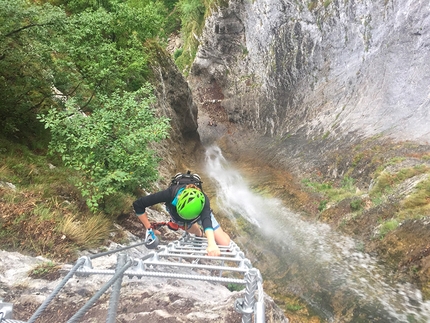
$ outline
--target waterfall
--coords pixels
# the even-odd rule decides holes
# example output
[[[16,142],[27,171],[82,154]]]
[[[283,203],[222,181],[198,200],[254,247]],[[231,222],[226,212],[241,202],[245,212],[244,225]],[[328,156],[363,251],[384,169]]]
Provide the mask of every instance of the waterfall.
[[[420,291],[410,284],[397,282],[391,273],[373,257],[361,251],[361,244],[353,239],[336,233],[327,224],[307,221],[290,210],[278,199],[261,196],[250,189],[246,180],[229,163],[223,156],[220,147],[212,146],[206,149],[206,173],[216,184],[216,202],[221,211],[234,221],[240,216],[258,229],[263,239],[267,239],[266,244],[272,244],[277,253],[279,272],[285,272],[284,278],[285,289],[304,300],[325,319],[330,322],[413,322],[426,323],[430,322],[430,302],[423,299]],[[269,252],[267,248],[260,252]],[[340,308],[343,314],[338,314]]]

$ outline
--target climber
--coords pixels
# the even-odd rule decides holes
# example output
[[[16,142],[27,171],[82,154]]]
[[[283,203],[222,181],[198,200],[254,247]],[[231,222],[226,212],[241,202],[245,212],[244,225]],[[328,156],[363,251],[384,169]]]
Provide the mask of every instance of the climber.
[[[196,185],[194,184],[170,185],[167,189],[149,195],[141,197],[132,203],[136,214],[147,230],[152,228],[155,234],[160,234],[160,232],[151,226],[146,213],[146,208],[155,204],[164,202],[173,222],[184,227],[186,231],[199,237],[204,236],[200,226],[201,224],[208,242],[207,251],[208,256],[220,256],[220,250],[217,244],[227,246],[230,244],[230,237],[222,229],[211,211],[209,197]]]

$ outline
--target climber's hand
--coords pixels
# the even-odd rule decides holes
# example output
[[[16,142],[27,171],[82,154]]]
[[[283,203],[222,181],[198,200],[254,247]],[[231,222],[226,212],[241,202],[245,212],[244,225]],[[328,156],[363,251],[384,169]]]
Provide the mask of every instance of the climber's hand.
[[[209,244],[206,250],[209,257],[210,256],[220,256],[220,251],[219,247],[215,244]]]

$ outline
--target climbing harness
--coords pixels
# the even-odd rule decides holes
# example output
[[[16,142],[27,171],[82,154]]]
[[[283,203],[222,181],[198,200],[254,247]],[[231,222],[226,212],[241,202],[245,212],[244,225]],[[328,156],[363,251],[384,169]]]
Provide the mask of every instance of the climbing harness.
[[[172,221],[167,221],[169,222],[159,222],[151,223],[151,229],[158,229],[163,226],[167,226],[170,230],[176,231],[179,229],[186,230],[186,226],[182,226]]]
[[[69,280],[75,275],[86,277],[92,274],[105,275],[111,277],[72,317],[68,319],[67,323],[79,322],[82,317],[97,301],[100,297],[112,287],[111,295],[107,312],[106,323],[115,323],[123,277],[133,278],[152,277],[205,281],[224,284],[239,284],[245,286],[244,297],[236,299],[234,307],[236,311],[242,315],[242,323],[265,323],[264,302],[264,295],[262,285],[262,278],[258,269],[252,267],[251,263],[237,245],[232,240],[229,246],[219,246],[221,252],[220,256],[207,256],[206,250],[207,246],[207,239],[198,237],[185,232],[180,239],[162,246],[152,230],[148,230],[145,241],[121,248],[87,256],[80,257],[63,279],[45,300],[27,322],[1,319],[0,323],[34,323]],[[117,264],[115,269],[109,269],[93,268],[92,259],[109,255],[117,252]],[[133,258],[122,251],[144,245],[153,249],[150,253],[140,258]],[[184,269],[181,273],[177,272],[180,267]],[[133,285],[133,280],[128,283]],[[0,301],[0,313],[2,309]]]

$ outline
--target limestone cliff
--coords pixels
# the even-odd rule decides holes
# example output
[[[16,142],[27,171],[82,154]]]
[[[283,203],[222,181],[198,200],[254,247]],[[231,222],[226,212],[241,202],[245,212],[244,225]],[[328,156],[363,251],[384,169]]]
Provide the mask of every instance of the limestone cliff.
[[[196,93],[205,99],[200,100],[203,108],[218,105],[230,122],[275,140],[269,142],[277,150],[275,159],[285,164],[304,165],[308,168],[311,161],[321,160],[326,153],[376,136],[398,141],[409,140],[424,144],[430,139],[430,105],[428,80],[430,76],[430,4],[426,1],[399,0],[375,1],[338,0],[312,1],[267,0],[247,1],[231,0],[227,8],[220,8],[208,17],[189,81]],[[300,163],[293,163],[292,158],[300,159]]]
[[[428,191],[419,187],[428,187],[427,175],[412,174],[419,167],[427,174],[430,166],[430,86],[430,5],[429,1],[395,0],[376,1],[366,0],[260,0],[252,1],[230,0],[227,6],[218,8],[207,18],[196,57],[188,80],[199,109],[199,131],[203,144],[215,142],[221,146],[225,155],[242,169],[259,178],[258,173],[270,169],[270,178],[262,185],[271,186],[273,194],[287,200],[288,205],[364,242],[363,251],[378,254],[395,274],[397,281],[413,281],[423,292],[426,299],[430,298],[429,208]],[[324,191],[306,194],[303,179],[339,188],[345,186],[342,180],[351,180],[353,184],[348,198],[332,201]],[[340,314],[339,322],[359,322]],[[423,195],[423,200],[410,202],[418,193]],[[395,225],[382,234],[391,220]],[[392,180],[384,184],[384,176]],[[400,176],[409,170],[411,175]],[[336,310],[336,299],[331,306]]]

